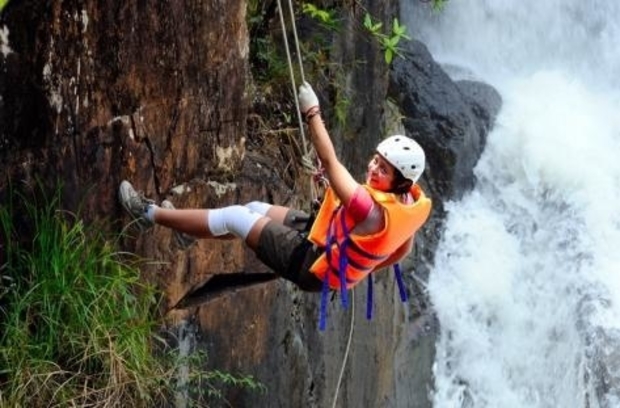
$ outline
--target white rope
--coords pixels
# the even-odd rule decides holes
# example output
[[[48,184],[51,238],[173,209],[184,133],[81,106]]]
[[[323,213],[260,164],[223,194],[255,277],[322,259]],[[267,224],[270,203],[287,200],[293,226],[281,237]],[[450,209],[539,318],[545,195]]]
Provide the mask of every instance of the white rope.
[[[297,91],[297,87],[295,81],[292,61],[290,53],[288,41],[286,33],[286,26],[281,5],[281,1],[277,0],[279,15],[282,28],[282,32],[285,48],[289,70],[289,73],[294,95],[300,131],[302,136],[304,155],[308,156],[307,146],[302,118]],[[302,73],[302,79],[303,77],[303,70],[301,66],[301,59],[299,51],[296,30],[294,30],[295,34],[295,39],[299,61],[300,69]],[[291,15],[293,14],[291,5],[289,0],[289,6]]]
[[[299,42],[297,34],[295,19],[294,15],[293,10],[292,0],[289,0],[289,8],[292,30],[294,35],[296,50],[297,54],[300,73],[302,83],[305,82],[305,78],[302,61],[301,57],[301,53],[299,45]]]
[[[332,408],[335,408],[345,368],[349,353],[352,340],[352,336],[354,328],[355,316],[355,305],[354,292],[352,287],[351,292],[352,305],[351,312],[350,327],[349,332],[348,339],[339,376],[336,386],[333,399]]]
[[[308,149],[308,145],[305,134],[304,127],[294,75],[292,60],[289,47],[286,31],[286,26],[280,0],[277,0],[278,9],[282,30],[282,34],[284,42],[288,65],[290,78],[292,86],[295,102],[299,126],[302,139],[302,144],[303,152],[302,163],[306,169],[316,174],[318,169],[312,163]],[[305,79],[304,73],[295,21],[291,0],[288,1],[291,22],[293,30],[300,74],[303,83]],[[312,202],[316,201],[318,194],[314,185],[310,182],[310,197]]]

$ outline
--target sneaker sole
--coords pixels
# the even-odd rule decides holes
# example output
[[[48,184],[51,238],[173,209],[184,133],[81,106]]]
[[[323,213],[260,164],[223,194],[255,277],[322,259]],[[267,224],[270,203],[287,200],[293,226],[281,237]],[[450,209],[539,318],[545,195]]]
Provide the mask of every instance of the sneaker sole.
[[[133,213],[128,205],[129,200],[132,195],[138,195],[138,194],[129,181],[123,180],[119,187],[119,197],[121,204],[125,210],[138,225],[142,230],[147,229],[153,225],[152,223],[144,219],[143,217],[137,216]]]

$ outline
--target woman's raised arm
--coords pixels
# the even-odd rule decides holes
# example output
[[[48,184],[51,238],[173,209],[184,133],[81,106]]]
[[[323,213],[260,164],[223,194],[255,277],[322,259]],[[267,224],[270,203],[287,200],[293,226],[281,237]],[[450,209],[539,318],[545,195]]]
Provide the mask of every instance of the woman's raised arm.
[[[343,204],[348,204],[359,184],[342,164],[337,157],[334,147],[320,114],[318,98],[310,85],[305,81],[299,88],[300,109],[308,124],[312,143],[324,168],[332,188]]]

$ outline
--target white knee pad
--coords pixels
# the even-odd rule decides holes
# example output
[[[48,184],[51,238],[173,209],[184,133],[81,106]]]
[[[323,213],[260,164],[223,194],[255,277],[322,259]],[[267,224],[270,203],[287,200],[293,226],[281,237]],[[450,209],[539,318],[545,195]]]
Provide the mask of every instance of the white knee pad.
[[[249,209],[247,206],[235,205],[218,209],[209,209],[207,215],[207,224],[210,231],[213,236],[219,236],[231,233],[242,239],[246,238],[255,222],[262,217],[262,215]]]
[[[251,210],[264,216],[266,215],[269,210],[272,206],[273,205],[263,202],[257,201],[253,201],[244,205]]]

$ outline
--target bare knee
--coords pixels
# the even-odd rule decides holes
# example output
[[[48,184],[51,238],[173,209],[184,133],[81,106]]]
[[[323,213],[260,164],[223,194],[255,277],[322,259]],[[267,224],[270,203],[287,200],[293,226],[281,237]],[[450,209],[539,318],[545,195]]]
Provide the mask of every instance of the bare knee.
[[[253,250],[256,250],[258,247],[260,236],[264,228],[271,219],[267,217],[260,217],[254,224],[250,230],[245,241],[248,246]]]
[[[283,225],[287,214],[290,209],[289,207],[280,206],[276,205],[273,205],[269,210],[266,215],[268,217],[277,222]]]

